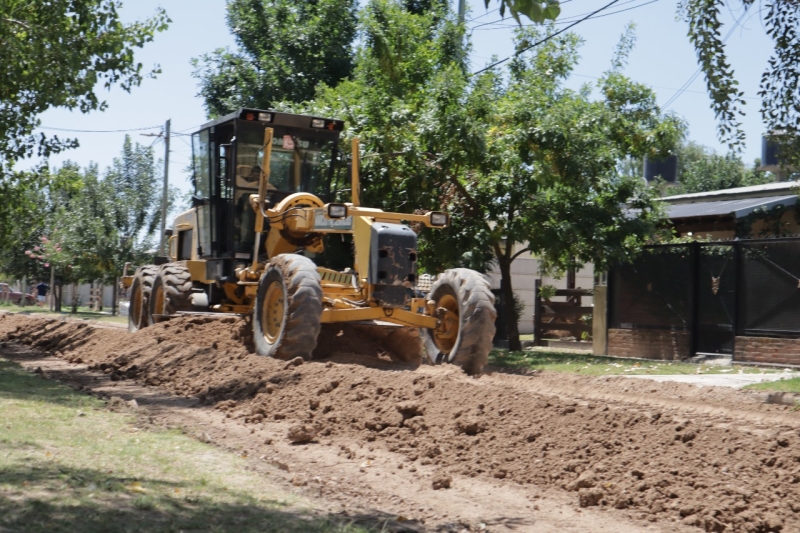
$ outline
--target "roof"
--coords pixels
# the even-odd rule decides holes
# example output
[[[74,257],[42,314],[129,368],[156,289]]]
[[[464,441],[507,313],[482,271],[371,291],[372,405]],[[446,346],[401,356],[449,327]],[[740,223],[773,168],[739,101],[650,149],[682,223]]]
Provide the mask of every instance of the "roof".
[[[704,202],[720,200],[734,200],[738,199],[772,197],[779,195],[788,195],[792,194],[796,195],[800,186],[800,181],[790,181],[788,182],[780,182],[744,187],[705,192],[671,196],[662,198],[663,201],[669,204],[676,204],[698,202]]]
[[[673,220],[678,219],[717,216],[732,216],[736,218],[741,218],[760,208],[769,209],[779,205],[792,206],[798,204],[798,195],[788,195],[728,200],[723,200],[675,204],[666,206],[666,215]]]

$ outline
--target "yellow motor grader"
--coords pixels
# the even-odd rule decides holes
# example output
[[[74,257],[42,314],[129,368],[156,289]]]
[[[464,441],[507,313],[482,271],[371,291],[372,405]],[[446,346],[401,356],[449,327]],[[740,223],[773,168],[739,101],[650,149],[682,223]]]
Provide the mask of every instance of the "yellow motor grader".
[[[426,295],[416,289],[417,235],[405,222],[444,228],[449,222],[447,213],[398,214],[359,205],[359,146],[354,139],[351,160],[350,203],[331,201],[346,191],[334,190],[337,170],[345,168],[339,144],[343,121],[264,110],[243,109],[208,123],[192,135],[194,206],[176,217],[168,232],[168,256],[157,257],[154,265],[139,266],[133,276],[123,276],[123,283],[130,288],[129,331],[134,331],[173,316],[191,313],[216,313],[251,314],[256,353],[279,358],[311,357],[323,323],[362,323],[419,328],[427,358],[433,363],[450,362],[462,366],[469,374],[480,373],[487,360],[495,329],[494,298],[483,276],[469,269],[450,269],[439,275]],[[350,267],[337,271],[327,266],[325,248],[333,237],[355,253]]]

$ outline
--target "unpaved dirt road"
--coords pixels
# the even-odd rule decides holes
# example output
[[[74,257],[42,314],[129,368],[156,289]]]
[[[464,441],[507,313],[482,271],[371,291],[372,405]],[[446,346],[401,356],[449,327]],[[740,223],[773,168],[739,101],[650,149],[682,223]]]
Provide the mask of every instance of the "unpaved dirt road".
[[[800,419],[800,414],[787,406],[764,404],[760,395],[746,391],[618,378],[597,378],[551,373],[522,376],[490,372],[474,379],[452,366],[418,366],[380,353],[370,357],[347,332],[327,331],[317,362],[281,361],[256,356],[248,351],[247,325],[239,319],[197,317],[177,319],[134,333],[73,322],[0,313],[0,354],[99,393],[139,398],[163,424],[178,425],[202,439],[248,455],[308,495],[314,495],[327,510],[399,518],[387,523],[387,530],[428,531],[753,531],[800,531]]]

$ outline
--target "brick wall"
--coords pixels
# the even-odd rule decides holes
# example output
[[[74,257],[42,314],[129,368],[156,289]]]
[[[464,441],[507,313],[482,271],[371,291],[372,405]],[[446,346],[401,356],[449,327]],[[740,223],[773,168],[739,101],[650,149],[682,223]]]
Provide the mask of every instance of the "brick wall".
[[[748,337],[737,336],[735,340],[735,348],[734,361],[795,365],[800,365],[800,339],[782,338]]]
[[[655,330],[644,329],[608,329],[608,355],[664,360],[678,360],[690,357],[690,340],[689,333],[685,331]]]

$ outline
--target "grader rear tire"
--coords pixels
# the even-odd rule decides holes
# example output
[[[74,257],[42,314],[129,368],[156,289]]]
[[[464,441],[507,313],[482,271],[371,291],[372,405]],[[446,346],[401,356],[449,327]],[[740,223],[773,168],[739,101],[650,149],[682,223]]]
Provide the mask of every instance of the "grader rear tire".
[[[131,288],[128,327],[128,332],[135,332],[149,325],[150,324],[149,301],[154,280],[159,267],[149,265],[138,268],[134,276]]]
[[[253,316],[254,343],[257,354],[282,359],[291,359],[299,357],[309,360],[316,345],[321,327],[322,303],[322,292],[319,274],[314,263],[303,255],[281,254],[270,260],[270,264],[259,282]]]
[[[445,329],[421,329],[421,335],[427,356],[431,363],[436,364],[447,362],[460,366],[470,375],[479,374],[487,362],[495,331],[496,311],[494,305],[494,297],[487,282],[478,272],[468,269],[459,268],[445,271],[433,284],[428,299],[434,301],[438,313],[443,322],[448,321],[449,327]]]
[[[180,311],[192,311],[191,301],[192,283],[188,269],[182,265],[174,264],[169,264],[161,267],[154,281],[150,301],[150,323],[153,323],[152,315],[173,315]]]

